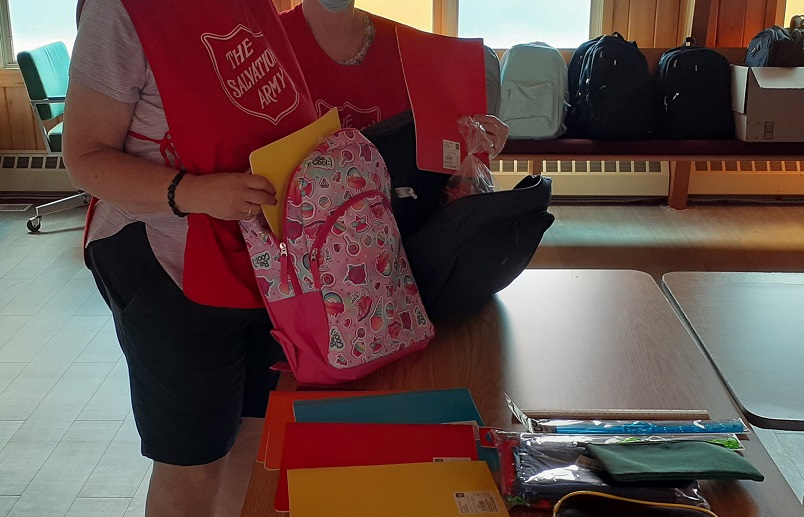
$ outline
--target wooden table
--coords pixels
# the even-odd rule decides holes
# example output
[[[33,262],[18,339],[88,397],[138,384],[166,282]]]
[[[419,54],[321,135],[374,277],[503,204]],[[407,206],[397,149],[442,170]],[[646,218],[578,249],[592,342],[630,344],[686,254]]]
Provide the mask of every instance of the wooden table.
[[[740,417],[739,411],[709,363],[649,274],[631,271],[562,270],[527,270],[493,302],[466,322],[440,325],[437,337],[426,351],[413,355],[349,386],[353,388],[419,389],[469,387],[487,425],[519,430],[506,406],[503,392],[533,409],[626,409],[706,409],[716,419]],[[766,482],[704,482],[705,494],[720,517],[787,517],[804,515],[804,510],[757,438],[747,439],[745,455],[766,477]],[[276,475],[255,464],[242,516],[272,516]],[[548,515],[516,509],[512,515]]]
[[[804,431],[804,274],[786,273],[676,272],[665,274],[661,284],[690,326],[748,420],[755,425],[767,428]]]

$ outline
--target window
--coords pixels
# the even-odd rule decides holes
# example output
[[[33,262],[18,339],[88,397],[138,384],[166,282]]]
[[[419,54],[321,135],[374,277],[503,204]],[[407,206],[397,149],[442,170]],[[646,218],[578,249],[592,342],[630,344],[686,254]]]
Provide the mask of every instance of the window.
[[[487,46],[497,49],[506,49],[516,44],[537,41],[541,41],[558,48],[575,48],[581,43],[590,39],[593,9],[595,0],[496,0],[492,3],[487,0],[460,0],[458,16],[458,37],[482,37]]]
[[[432,31],[433,6],[433,0],[407,0],[399,1],[377,0],[356,0],[355,6],[359,8],[383,17],[397,21],[425,31]]]
[[[63,41],[71,53],[76,34],[75,19],[75,2],[63,0],[0,0],[0,31],[3,37],[1,42],[4,65],[13,64],[16,60],[16,53],[22,50],[31,49],[56,41]]]

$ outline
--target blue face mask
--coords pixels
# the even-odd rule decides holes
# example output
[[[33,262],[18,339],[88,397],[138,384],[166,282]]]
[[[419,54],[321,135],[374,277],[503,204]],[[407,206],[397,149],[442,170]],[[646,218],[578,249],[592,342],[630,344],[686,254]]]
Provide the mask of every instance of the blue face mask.
[[[339,12],[343,11],[346,7],[350,5],[353,0],[318,0],[324,8],[331,12]]]

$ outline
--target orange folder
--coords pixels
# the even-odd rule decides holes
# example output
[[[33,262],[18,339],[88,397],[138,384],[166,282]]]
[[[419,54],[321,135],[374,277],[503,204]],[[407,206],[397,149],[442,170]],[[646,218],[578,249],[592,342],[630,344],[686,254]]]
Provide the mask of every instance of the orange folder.
[[[463,461],[474,461],[478,459],[473,427],[469,425],[431,424],[364,424],[342,423],[289,423],[286,427],[285,441],[275,502],[275,511],[288,512],[287,472],[291,469],[432,462]]]
[[[398,26],[396,30],[403,70],[415,123],[417,144],[417,166],[423,170],[451,174],[460,169],[460,163],[466,155],[466,145],[459,131],[458,121],[461,117],[487,113],[483,39],[455,38],[428,33],[404,26]],[[483,159],[488,166],[488,157],[484,155]]]
[[[461,461],[303,469],[288,470],[288,487],[292,517],[460,517],[505,517],[509,514],[485,462]]]
[[[270,393],[258,455],[258,462],[263,463],[267,470],[279,470],[284,442],[286,424],[295,421],[293,409],[293,403],[297,400],[307,400],[375,395],[395,393],[397,391],[274,391]]]

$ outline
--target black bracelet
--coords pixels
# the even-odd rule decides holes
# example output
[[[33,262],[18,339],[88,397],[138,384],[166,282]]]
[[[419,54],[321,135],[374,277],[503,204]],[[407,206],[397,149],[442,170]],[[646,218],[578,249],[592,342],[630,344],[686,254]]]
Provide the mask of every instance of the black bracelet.
[[[185,175],[187,171],[182,169],[176,175],[173,179],[167,190],[167,194],[168,204],[171,209],[176,216],[181,217],[185,217],[189,214],[179,210],[176,206],[175,199],[175,190],[178,184]]]

